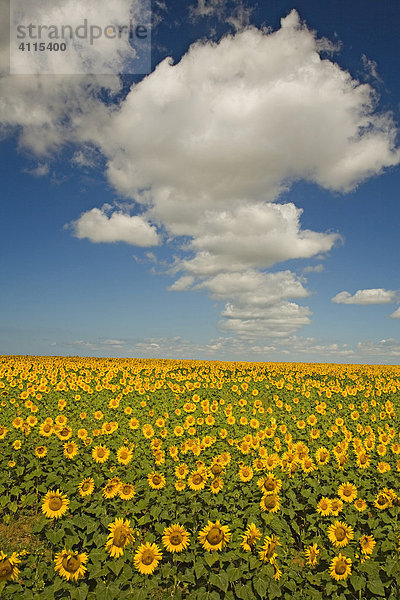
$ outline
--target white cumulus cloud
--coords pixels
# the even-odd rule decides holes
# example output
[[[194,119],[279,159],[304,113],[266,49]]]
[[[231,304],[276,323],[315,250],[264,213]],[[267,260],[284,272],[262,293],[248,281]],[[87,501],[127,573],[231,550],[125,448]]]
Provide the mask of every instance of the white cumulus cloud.
[[[390,290],[386,290],[382,288],[373,288],[371,289],[365,289],[356,291],[353,295],[346,291],[341,292],[332,298],[332,302],[344,304],[353,304],[364,305],[393,303],[396,299],[397,291]]]
[[[122,212],[112,212],[109,217],[107,214],[108,206],[104,209],[99,209],[95,208],[82,214],[78,219],[69,225],[76,237],[81,239],[86,238],[93,242],[106,242],[110,243],[117,242],[124,242],[134,245],[144,247],[158,245],[160,240],[155,227],[149,224],[145,219],[140,216],[131,216]]]

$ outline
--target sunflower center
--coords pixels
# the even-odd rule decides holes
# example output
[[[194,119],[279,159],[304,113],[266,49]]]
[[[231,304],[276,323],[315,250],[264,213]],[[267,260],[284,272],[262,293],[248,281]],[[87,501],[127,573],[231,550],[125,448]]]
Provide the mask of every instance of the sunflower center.
[[[57,496],[53,496],[49,501],[49,508],[53,511],[57,511],[62,507],[63,503],[62,499],[61,498]]]
[[[222,466],[217,464],[212,467],[212,473],[215,475],[219,475],[222,471]]]
[[[130,494],[131,490],[131,486],[129,485],[124,485],[122,489],[123,494],[127,495]]]
[[[170,535],[170,543],[173,545],[178,545],[182,543],[183,539],[183,537],[181,533],[179,532],[175,532]]]
[[[345,488],[343,491],[343,495],[347,497],[351,496],[352,492],[353,491],[349,488]]]
[[[276,546],[276,542],[272,541],[272,543],[271,541],[267,550],[266,549],[266,554],[267,558],[271,558],[273,556]]]
[[[378,504],[381,505],[382,505],[386,504],[387,500],[384,496],[380,496],[378,499]]]
[[[63,428],[60,433],[61,433],[62,436],[64,436],[68,435],[69,431],[68,428]]]
[[[224,535],[221,529],[217,527],[213,527],[208,533],[206,537],[207,541],[212,545],[216,545],[220,543],[223,539]]]
[[[81,490],[83,491],[87,491],[90,487],[90,482],[86,481],[81,485]]]
[[[159,485],[162,481],[161,477],[158,475],[154,475],[153,478],[153,482],[155,485]]]
[[[152,551],[148,550],[145,550],[142,556],[141,562],[146,566],[151,565],[154,559],[154,557]]]
[[[5,560],[0,561],[0,580],[5,579],[12,574],[13,570],[13,568],[9,560],[5,558]]]
[[[268,481],[264,486],[267,491],[273,491],[275,488],[275,482],[273,481]]]
[[[203,480],[202,476],[199,474],[195,474],[193,477],[193,482],[195,485],[199,485]]]
[[[124,451],[121,451],[120,456],[122,459],[126,459],[128,456],[128,452],[126,450],[122,450]]]
[[[343,528],[342,527],[338,527],[335,532],[336,539],[339,541],[343,541],[346,537],[346,530]]]
[[[347,567],[346,563],[342,560],[339,560],[335,566],[335,573],[339,575],[343,575],[346,571]]]
[[[125,529],[123,528],[116,528],[113,539],[113,545],[118,546],[116,547],[121,548],[126,544],[127,540],[127,533]]]
[[[103,458],[105,455],[105,450],[103,448],[99,448],[97,451],[97,455],[99,458]]]
[[[47,433],[49,433],[51,430],[51,426],[47,424],[46,423],[43,427],[43,431]]]
[[[67,572],[71,573],[75,573],[79,568],[81,564],[81,562],[78,557],[72,556],[68,556],[64,558],[62,563],[63,567]]]
[[[270,496],[266,498],[265,497],[264,503],[265,501],[265,506],[269,509],[271,509],[275,507],[276,505],[276,500],[275,496]]]

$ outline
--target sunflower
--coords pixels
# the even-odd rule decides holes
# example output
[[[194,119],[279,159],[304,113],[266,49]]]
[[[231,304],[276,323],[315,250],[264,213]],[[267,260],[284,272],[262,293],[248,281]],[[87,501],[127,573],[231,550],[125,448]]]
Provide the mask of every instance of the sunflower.
[[[329,513],[333,516],[338,516],[341,511],[342,511],[343,507],[343,503],[340,499],[336,498],[332,498],[334,499],[331,499],[331,513]]]
[[[246,551],[251,551],[253,545],[255,547],[257,540],[261,538],[262,534],[260,530],[256,526],[254,523],[250,523],[245,531],[241,536],[243,538],[241,543],[241,547]]]
[[[207,479],[207,474],[204,469],[199,469],[192,472],[187,481],[189,488],[194,491],[198,491],[204,489]]]
[[[162,553],[158,546],[154,543],[145,542],[147,543],[140,545],[134,557],[134,564],[137,570],[142,574],[152,574],[158,565],[159,562],[162,558]]]
[[[331,513],[331,501],[328,497],[324,497],[318,502],[317,507],[317,512],[322,516],[329,516]]]
[[[378,494],[375,501],[374,502],[374,506],[380,510],[384,510],[392,505],[392,500],[389,494],[382,490]]]
[[[107,541],[105,545],[107,551],[111,556],[117,558],[123,555],[123,553],[125,546],[134,541],[133,531],[130,526],[130,520],[124,520],[121,518],[116,518],[115,522],[109,524],[108,527],[110,531]]]
[[[175,470],[175,475],[177,479],[184,479],[189,471],[189,470],[186,464],[184,463],[182,463],[176,467]]]
[[[69,499],[57,489],[58,490],[49,490],[46,494],[43,501],[42,507],[42,511],[47,518],[58,518],[64,515],[68,508],[69,503]]]
[[[135,489],[133,485],[128,483],[124,483],[126,484],[121,484],[118,489],[118,493],[120,498],[124,500],[128,500],[132,499],[135,494]]]
[[[320,447],[319,447],[315,454],[317,464],[320,466],[323,466],[328,463],[330,458],[330,454],[326,447],[322,446]]]
[[[367,504],[365,500],[360,498],[359,498],[355,500],[354,505],[355,507],[359,512],[363,512],[367,508]]]
[[[215,477],[212,481],[210,485],[210,490],[212,494],[216,494],[220,491],[222,490],[224,483],[223,484],[223,479],[220,477]]]
[[[320,549],[318,547],[316,543],[314,543],[306,548],[305,551],[305,555],[307,559],[307,564],[310,566],[314,567],[317,563],[317,559],[320,553]]]
[[[78,453],[78,447],[76,443],[74,442],[66,442],[63,447],[64,448],[64,452],[63,453],[66,458],[70,459],[74,459],[75,457]]]
[[[203,547],[207,551],[222,550],[230,540],[231,535],[229,527],[221,525],[219,519],[214,523],[208,520],[208,524],[203,528],[199,534],[198,538]]]
[[[180,552],[188,547],[189,541],[189,534],[182,525],[176,524],[164,529],[163,533],[162,542],[168,551],[173,552]]]
[[[329,539],[335,547],[345,547],[354,536],[354,531],[352,527],[343,522],[335,521],[328,529],[328,537]]]
[[[89,477],[82,480],[78,487],[78,489],[80,496],[85,497],[91,495],[94,490],[94,479],[90,477]]]
[[[264,495],[270,495],[278,493],[282,485],[282,481],[274,476],[273,474],[269,474],[269,475],[259,478],[257,482],[257,485]]]
[[[281,505],[279,496],[277,494],[273,494],[271,495],[267,495],[263,496],[260,502],[260,507],[263,512],[267,511],[271,513],[275,513],[279,511]]]
[[[246,482],[250,481],[253,477],[253,471],[251,467],[246,465],[243,465],[239,470],[239,477],[240,481],[245,482]]]
[[[85,565],[88,559],[88,557],[86,553],[79,554],[77,551],[73,552],[73,551],[64,549],[63,551],[55,555],[55,569],[59,574],[59,575],[67,580],[71,580],[76,582],[79,578],[84,576],[86,569]]]
[[[43,458],[47,454],[47,450],[46,446],[41,445],[41,446],[36,447],[35,451],[35,455],[39,458]]]
[[[67,441],[72,435],[72,429],[66,425],[62,427],[57,431],[56,429],[55,432],[56,434],[59,439],[63,441]]]
[[[349,503],[356,499],[358,494],[356,486],[352,484],[347,482],[340,485],[338,492],[339,497],[345,502]]]
[[[105,498],[110,499],[116,497],[118,494],[121,483],[118,477],[114,477],[111,479],[109,479],[103,489],[103,494]]]
[[[125,465],[129,464],[132,458],[133,453],[131,449],[125,446],[123,446],[118,449],[117,453],[117,457],[118,463]]]
[[[166,484],[166,480],[163,474],[157,473],[158,472],[153,472],[148,475],[147,479],[149,484],[152,489],[162,489]]]
[[[87,438],[88,434],[87,430],[83,428],[82,428],[78,430],[77,435],[79,439],[84,440]]]
[[[6,427],[4,426],[0,426],[0,440],[5,438],[7,431],[8,431]]]
[[[19,574],[19,570],[16,565],[21,562],[19,558],[17,553],[13,552],[9,557],[4,552],[0,551],[0,583],[9,580],[16,580]]]
[[[371,555],[376,544],[376,542],[373,536],[371,535],[363,535],[360,539],[361,552],[365,555]]]
[[[106,462],[110,454],[110,450],[105,446],[99,445],[100,446],[95,446],[92,451],[92,456],[95,462],[98,463],[102,463]]]
[[[213,477],[217,477],[221,475],[223,472],[224,468],[222,464],[218,461],[213,463],[209,470],[209,474]]]
[[[175,489],[178,491],[183,491],[186,487],[186,483],[182,480],[177,480],[175,483]]]
[[[280,545],[279,541],[279,537],[273,535],[271,536],[265,536],[263,545],[259,553],[260,560],[264,562],[268,562],[273,565],[277,556],[276,549],[277,546]]]
[[[361,453],[357,454],[357,458],[356,463],[359,468],[364,469],[369,467],[371,462],[369,456],[364,452],[359,452]]]
[[[351,573],[351,568],[352,562],[350,558],[343,555],[340,552],[339,555],[332,560],[330,569],[330,573],[331,577],[338,581],[346,579]]]

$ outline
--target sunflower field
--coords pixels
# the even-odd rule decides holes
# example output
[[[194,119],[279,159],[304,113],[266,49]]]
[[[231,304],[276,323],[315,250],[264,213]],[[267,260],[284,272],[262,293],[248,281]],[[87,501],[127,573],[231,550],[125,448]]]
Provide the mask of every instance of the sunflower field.
[[[62,357],[1,356],[0,361],[0,599],[153,600],[171,599],[215,600],[292,599],[294,595],[302,600],[400,600],[400,366],[223,362]]]

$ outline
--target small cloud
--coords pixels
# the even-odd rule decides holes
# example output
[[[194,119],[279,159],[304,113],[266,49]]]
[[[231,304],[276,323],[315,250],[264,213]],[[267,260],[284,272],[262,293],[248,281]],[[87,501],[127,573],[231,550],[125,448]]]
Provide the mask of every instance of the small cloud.
[[[312,266],[308,266],[303,269],[303,273],[307,273],[314,272],[319,273],[324,271],[324,265],[322,264],[317,264],[319,265]]]
[[[390,318],[399,318],[400,320],[400,307],[396,309],[390,316]]]
[[[48,174],[50,170],[49,165],[46,163],[39,163],[35,168],[31,169],[26,169],[25,172],[30,174],[34,176],[35,177],[42,177]]]
[[[183,275],[185,276],[182,276],[176,281],[167,289],[170,291],[184,291],[189,289],[193,284],[195,280],[196,279],[192,276],[188,275]]]
[[[80,239],[86,238],[95,243],[103,242],[107,243],[124,242],[129,244],[143,247],[154,246],[161,242],[155,227],[151,225],[140,215],[132,216],[121,211],[115,211],[110,213],[111,208],[110,205],[104,205],[101,209],[95,208],[84,213],[76,220],[65,226],[73,231],[73,235]]]
[[[387,290],[380,288],[375,289],[369,289],[359,290],[352,296],[349,292],[345,291],[339,293],[331,299],[333,302],[343,304],[351,304],[364,305],[393,303],[396,299],[396,292],[392,290]]]
[[[89,147],[84,147],[84,148],[75,152],[72,158],[72,163],[81,168],[91,168],[95,167],[98,161],[97,153],[93,148]]]
[[[377,67],[377,63],[374,61],[367,58],[365,54],[362,55],[362,60],[365,72],[366,72],[368,80],[369,79],[373,79],[379,82],[380,83],[382,83],[382,80],[378,72]]]

